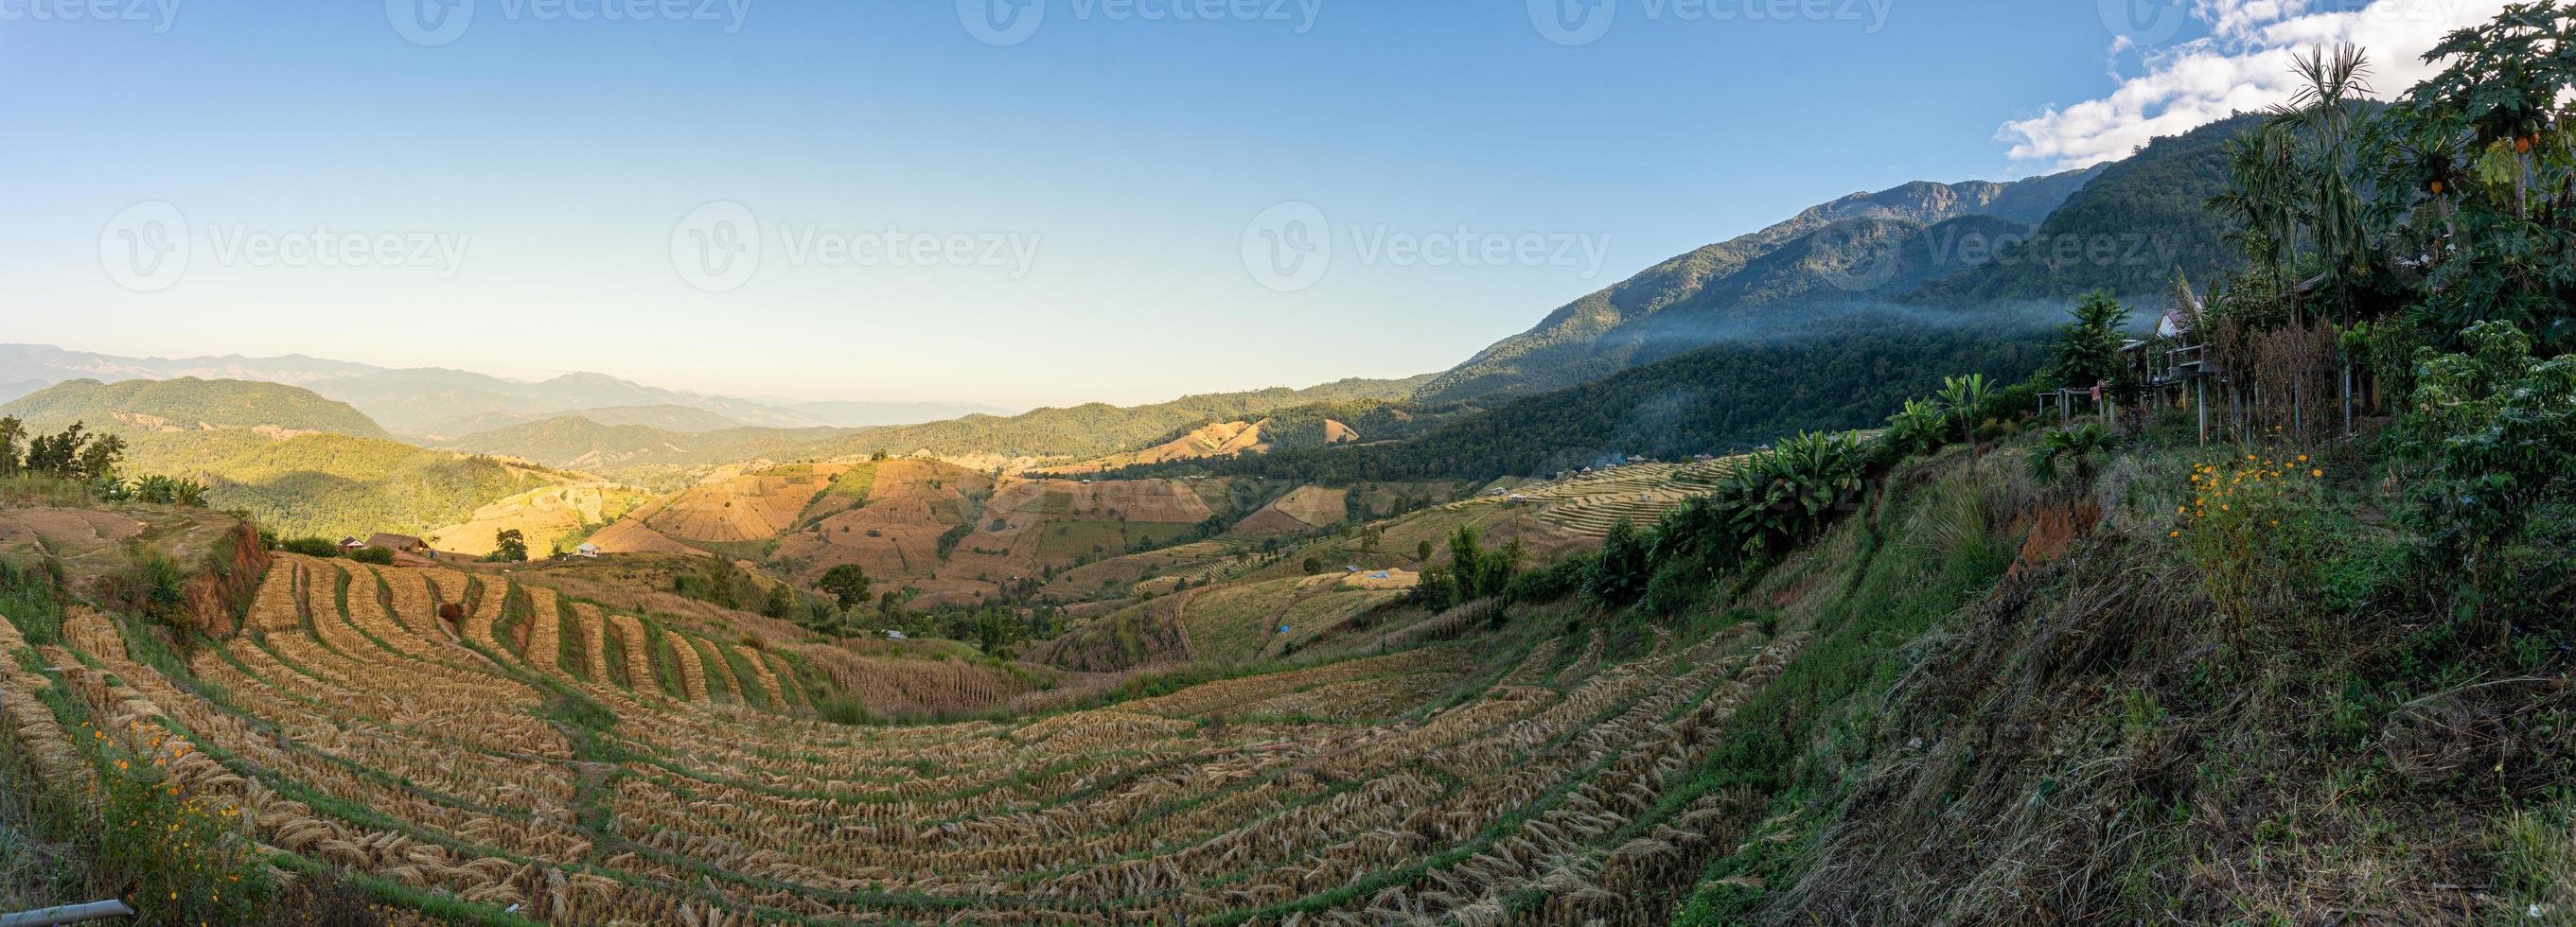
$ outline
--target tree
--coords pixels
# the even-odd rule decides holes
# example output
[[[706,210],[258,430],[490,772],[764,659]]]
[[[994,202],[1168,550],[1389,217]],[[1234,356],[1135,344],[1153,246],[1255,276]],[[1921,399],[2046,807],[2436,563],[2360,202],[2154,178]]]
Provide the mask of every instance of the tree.
[[[1302,566],[1303,573],[1310,576],[1317,575],[1323,572],[1324,566],[1319,558],[1310,556],[1304,559]]]
[[[831,568],[824,573],[817,585],[825,593],[833,596],[843,610],[853,609],[867,601],[873,584],[871,579],[859,564],[840,564]]]
[[[99,436],[78,454],[75,470],[78,478],[91,481],[113,481],[116,477],[117,467],[122,461],[127,445],[122,437],[109,434]]]
[[[2452,32],[2423,57],[2427,63],[2447,63],[2443,70],[2411,88],[2368,127],[2377,162],[2375,213],[2408,219],[2392,249],[2425,258],[2426,280],[2418,290],[2435,336],[2450,344],[2478,321],[2500,320],[2524,327],[2544,349],[2565,350],[2576,342],[2576,263],[2564,258],[2576,244],[2576,212],[2568,209],[2566,192],[2576,180],[2576,138],[2558,104],[2576,83],[2576,23],[2568,9],[2555,1],[2510,5],[2489,23]]]
[[[2321,267],[2328,307],[2338,317],[2351,308],[2352,290],[2368,271],[2373,237],[2367,224],[2364,201],[2352,177],[2355,154],[2354,129],[2359,101],[2371,92],[2365,79],[2370,67],[2357,47],[2338,47],[2330,58],[2322,47],[2295,61],[2294,69],[2304,84],[2290,103],[2273,108],[2273,124],[2300,130],[2290,137],[2306,150],[2298,165],[2297,190],[2300,213]]]
[[[496,532],[494,550],[486,557],[486,561],[512,563],[527,561],[529,557],[529,550],[523,533],[518,529],[502,529]]]
[[[24,471],[40,475],[76,479],[80,477],[78,469],[80,451],[89,439],[82,423],[76,422],[58,433],[50,435],[35,435],[30,440],[24,463]]]
[[[16,417],[0,417],[0,477],[13,476],[19,472],[21,462],[19,443],[27,434],[24,423]]]
[[[1604,539],[1602,550],[1586,570],[1583,586],[1585,596],[1598,604],[1610,607],[1620,607],[1636,600],[1644,591],[1651,574],[1652,564],[1647,544],[1631,521],[1623,516],[1611,525]]]
[[[2121,329],[2130,311],[2107,291],[2096,291],[2082,296],[2070,311],[2071,321],[2061,326],[2054,369],[2062,385],[2075,390],[2109,384],[2116,378],[2122,339]]]
[[[1418,543],[1416,551],[1418,560],[1427,563],[1431,558],[1435,550],[1435,544],[1430,539],[1423,539]]]

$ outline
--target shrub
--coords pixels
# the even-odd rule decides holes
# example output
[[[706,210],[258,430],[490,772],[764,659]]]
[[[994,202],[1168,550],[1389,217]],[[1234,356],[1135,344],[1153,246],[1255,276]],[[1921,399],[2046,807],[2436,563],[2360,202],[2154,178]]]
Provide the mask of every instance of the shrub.
[[[2182,526],[2171,533],[2206,578],[2206,590],[2235,633],[2245,634],[2256,612],[2255,596],[2285,587],[2287,564],[2274,541],[2283,533],[2284,522],[2294,522],[2312,509],[2311,498],[2323,469],[2311,466],[2306,454],[2289,459],[2273,459],[2250,453],[2227,465],[2206,464],[2194,467],[2190,501],[2176,508]]]
[[[394,559],[394,553],[391,549],[382,547],[365,547],[350,552],[348,558],[359,562],[377,565],[390,565]]]
[[[278,544],[279,549],[292,553],[317,558],[331,558],[340,556],[341,551],[337,544],[325,538],[308,536],[286,540]]]
[[[2412,402],[2400,452],[2417,473],[2415,518],[2430,540],[2432,556],[2461,570],[2453,595],[2454,615],[2465,619],[2497,603],[2505,551],[2528,535],[2534,514],[2546,505],[2576,498],[2576,354],[2536,361],[2528,334],[2502,321],[2472,325],[2463,336],[2469,351],[2459,354],[2420,353]]]
[[[1583,579],[1583,591],[1588,599],[1607,607],[1620,607],[1635,601],[1643,592],[1652,572],[1652,560],[1646,543],[1631,521],[1623,517],[1614,522],[1608,530],[1601,552],[1588,563]]]
[[[817,712],[826,720],[833,723],[852,726],[875,724],[875,717],[860,698],[844,695],[833,695],[819,700],[816,705]]]
[[[125,567],[102,579],[100,590],[102,599],[120,610],[168,622],[181,617],[187,604],[185,590],[186,577],[177,564],[156,550],[137,546],[132,552],[131,560]]]
[[[167,771],[168,765],[193,748],[187,742],[156,727],[133,723],[118,738],[84,724],[82,734],[74,739],[98,771],[93,805],[104,864],[134,880],[130,897],[144,923],[250,923],[253,896],[265,887],[251,847],[241,835],[237,810],[209,803],[186,793]]]

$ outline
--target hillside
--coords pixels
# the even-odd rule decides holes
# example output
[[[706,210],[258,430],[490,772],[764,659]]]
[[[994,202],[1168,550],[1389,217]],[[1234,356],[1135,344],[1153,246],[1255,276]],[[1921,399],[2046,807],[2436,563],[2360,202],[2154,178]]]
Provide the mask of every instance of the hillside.
[[[1433,614],[1406,604],[1414,570],[1367,576],[1243,573],[1083,619],[1020,662],[991,661],[957,641],[830,640],[775,620],[680,599],[664,590],[689,562],[649,556],[491,572],[191,552],[232,572],[241,627],[59,603],[37,573],[9,572],[0,675],[20,697],[2,701],[19,789],[66,787],[120,769],[68,740],[74,731],[165,763],[154,785],[232,808],[289,872],[343,878],[381,903],[491,919],[532,904],[557,924],[648,920],[664,909],[797,910],[831,920],[1132,921],[1615,924],[1991,923],[2305,920],[2363,894],[2409,922],[2548,922],[2576,873],[2576,814],[2559,787],[2570,750],[2553,732],[2576,687],[2565,653],[2543,646],[2505,657],[2445,636],[2406,592],[2402,533],[2369,520],[2387,498],[2364,459],[2301,480],[2298,528],[2244,551],[2279,592],[2222,607],[2171,505],[2222,452],[2192,448],[2187,415],[2155,422],[2156,451],[2122,452],[2094,477],[2051,488],[2027,476],[2028,437],[1882,463],[1850,511],[1781,556],[1709,570],[1707,544],[1657,543],[1655,600],[1598,610],[1541,581],[1503,600]],[[95,511],[146,546],[190,543],[184,520]],[[964,814],[994,829],[995,849],[932,851],[966,831],[918,825]],[[1510,516],[1517,505],[1482,499],[1409,517]],[[1526,576],[1556,576],[1596,555],[1557,547]],[[2260,853],[2275,867],[2180,867],[2175,860]],[[1042,885],[1042,891],[933,893],[958,882]],[[870,875],[768,880],[857,860]],[[612,770],[618,789],[580,788],[583,770]],[[1014,824],[1013,802],[1046,803],[1046,819]],[[924,718],[938,707],[979,711],[969,722]],[[853,727],[890,714],[920,723]]]
[[[851,428],[927,422],[977,415],[1010,416],[1018,413],[1014,410],[974,403],[876,401],[810,401],[792,403],[787,407],[829,426]]]
[[[1798,430],[1877,428],[1904,400],[1936,392],[1943,378],[1969,370],[2014,380],[2037,370],[2046,361],[2049,330],[2033,321],[2002,323],[1994,316],[1949,316],[1936,309],[1911,312],[1865,311],[1842,315],[1761,343],[1718,345],[1620,372],[1579,386],[1497,403],[1490,408],[1457,415],[1408,440],[1312,450],[1282,450],[1264,456],[1137,467],[1127,475],[1204,472],[1329,483],[1545,475],[1559,470],[1604,465],[1631,454],[1664,459],[1742,451]]]
[[[84,378],[63,382],[0,405],[0,415],[13,416],[34,424],[88,423],[91,427],[124,431],[172,431],[220,428],[266,429],[289,433],[311,432],[380,439],[389,437],[378,424],[348,404],[328,400],[306,389],[278,384],[237,380],[204,380],[191,377],[171,380],[127,380],[109,383]]]
[[[1734,308],[1789,303],[1843,277],[1835,273],[1850,263],[1850,258],[1814,258],[1816,251],[1845,250],[1879,254],[1866,247],[1871,239],[1966,216],[1987,216],[2027,225],[2047,216],[2099,170],[2090,169],[2002,184],[1978,181],[1955,184],[1916,182],[1873,194],[1858,193],[1815,206],[1781,223],[1667,260],[1622,282],[1557,309],[1530,330],[1499,342],[1427,383],[1412,398],[1429,405],[1500,394],[1526,394],[1574,385],[1629,366],[1650,337],[1667,342],[1658,346],[1665,356],[1725,338],[1754,336],[1768,326],[1794,327],[1805,319],[1799,310],[1778,305],[1749,327],[1709,328],[1670,324],[1650,329],[1666,311],[1689,306],[1702,318]],[[1754,279],[1734,280],[1762,257],[1803,241],[1810,256],[1791,263],[1804,268],[1792,282],[1779,261],[1756,269]],[[1875,222],[1854,242],[1826,232],[1851,219]],[[1827,295],[1841,302],[1855,297],[1848,288],[1834,288]]]
[[[2211,281],[2240,263],[2226,245],[2227,220],[2204,209],[2205,200],[2228,189],[2224,143],[2260,123],[2261,115],[2243,115],[2197,128],[2182,135],[2156,138],[2135,156],[2107,165],[2086,187],[2041,223],[2024,248],[2033,258],[1997,261],[1927,286],[1911,297],[1916,302],[1952,306],[2039,299],[2061,299],[2099,288],[2130,296],[2165,293],[2177,267],[2192,281]],[[2094,243],[2108,243],[2110,260],[2056,257],[2061,242],[2080,255]]]
[[[617,406],[580,409],[567,409],[535,414],[503,412],[489,412],[462,417],[433,425],[422,433],[423,437],[435,440],[452,440],[525,423],[569,416],[577,416],[599,424],[613,426],[641,426],[676,432],[691,433],[743,428],[744,424],[714,412],[690,406],[663,404],[659,405]]]
[[[1322,403],[1403,398],[1417,390],[1429,377],[1423,376],[1399,380],[1348,379],[1302,389],[1278,387],[1244,392],[1192,395],[1167,402],[1127,407],[1093,403],[1066,408],[1042,408],[1008,418],[977,415],[951,421],[869,429],[804,447],[791,456],[799,458],[865,457],[880,451],[901,455],[924,451],[943,456],[985,455],[1031,461],[1097,457],[1153,445],[1208,424],[1257,418],[1274,411]]]
[[[246,510],[264,528],[282,536],[317,535],[336,537],[386,531],[418,535],[467,520],[477,509],[504,497],[568,481],[564,475],[491,459],[418,448],[398,442],[330,434],[309,434],[280,439],[241,429],[182,432],[127,432],[129,468],[137,472],[193,479],[208,485],[211,506]]]
[[[652,492],[640,488],[602,483],[581,483],[542,487],[513,495],[477,508],[460,523],[439,526],[419,535],[436,550],[480,557],[493,552],[499,532],[518,530],[532,555],[543,556],[555,550],[573,550],[595,530],[603,528],[653,499]]]
[[[464,453],[512,456],[559,468],[583,470],[638,483],[668,485],[696,468],[781,456],[797,457],[814,444],[849,432],[838,429],[779,429],[739,427],[702,431],[679,431],[642,424],[611,425],[601,422],[586,412],[515,424],[436,444],[441,448]]]

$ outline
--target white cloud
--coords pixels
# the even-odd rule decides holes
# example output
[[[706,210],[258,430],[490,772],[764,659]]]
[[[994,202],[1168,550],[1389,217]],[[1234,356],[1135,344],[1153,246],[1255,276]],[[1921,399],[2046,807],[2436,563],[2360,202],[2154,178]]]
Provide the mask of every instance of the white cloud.
[[[2439,70],[2420,58],[2448,32],[2494,18],[2507,0],[2376,0],[2356,9],[2317,11],[2313,0],[2190,0],[2190,15],[2208,26],[2208,36],[2145,53],[2140,75],[2124,78],[2108,96],[2063,107],[2049,107],[2036,117],[2006,124],[1998,133],[2015,162],[2075,168],[2124,157],[2156,136],[2177,134],[2240,111],[2253,111],[2291,99],[2298,83],[2290,71],[2293,54],[2313,47],[2352,44],[2365,49],[2373,69],[2368,79],[2377,97],[2391,97]],[[2123,36],[2111,45],[2115,57],[2135,46]]]

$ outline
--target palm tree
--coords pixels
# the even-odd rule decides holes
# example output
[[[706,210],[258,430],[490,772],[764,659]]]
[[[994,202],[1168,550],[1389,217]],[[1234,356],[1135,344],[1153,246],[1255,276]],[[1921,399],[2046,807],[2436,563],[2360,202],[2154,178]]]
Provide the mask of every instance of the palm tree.
[[[2032,478],[2043,485],[2055,483],[2060,475],[2061,463],[2072,470],[2077,486],[2090,485],[2098,467],[2098,458],[2117,448],[2119,440],[2099,423],[2087,423],[2077,427],[2049,432],[2028,459],[2028,470]]]
[[[2227,234],[2227,240],[2252,264],[2276,268],[2283,264],[2296,239],[2294,168],[2288,134],[2276,125],[2227,139],[2223,144],[2230,183],[2229,189],[2204,201],[2209,210],[2235,216],[2242,227]]]
[[[2288,104],[2273,107],[2271,123],[2277,127],[2298,129],[2307,150],[2299,169],[2301,211],[2321,263],[2331,310],[2349,309],[2352,284],[2366,273],[2371,238],[2363,198],[2351,178],[2357,101],[2371,92],[2365,76],[2371,71],[2365,55],[2355,46],[2338,46],[2330,56],[2320,47],[2294,60],[2294,70],[2305,84]]]

